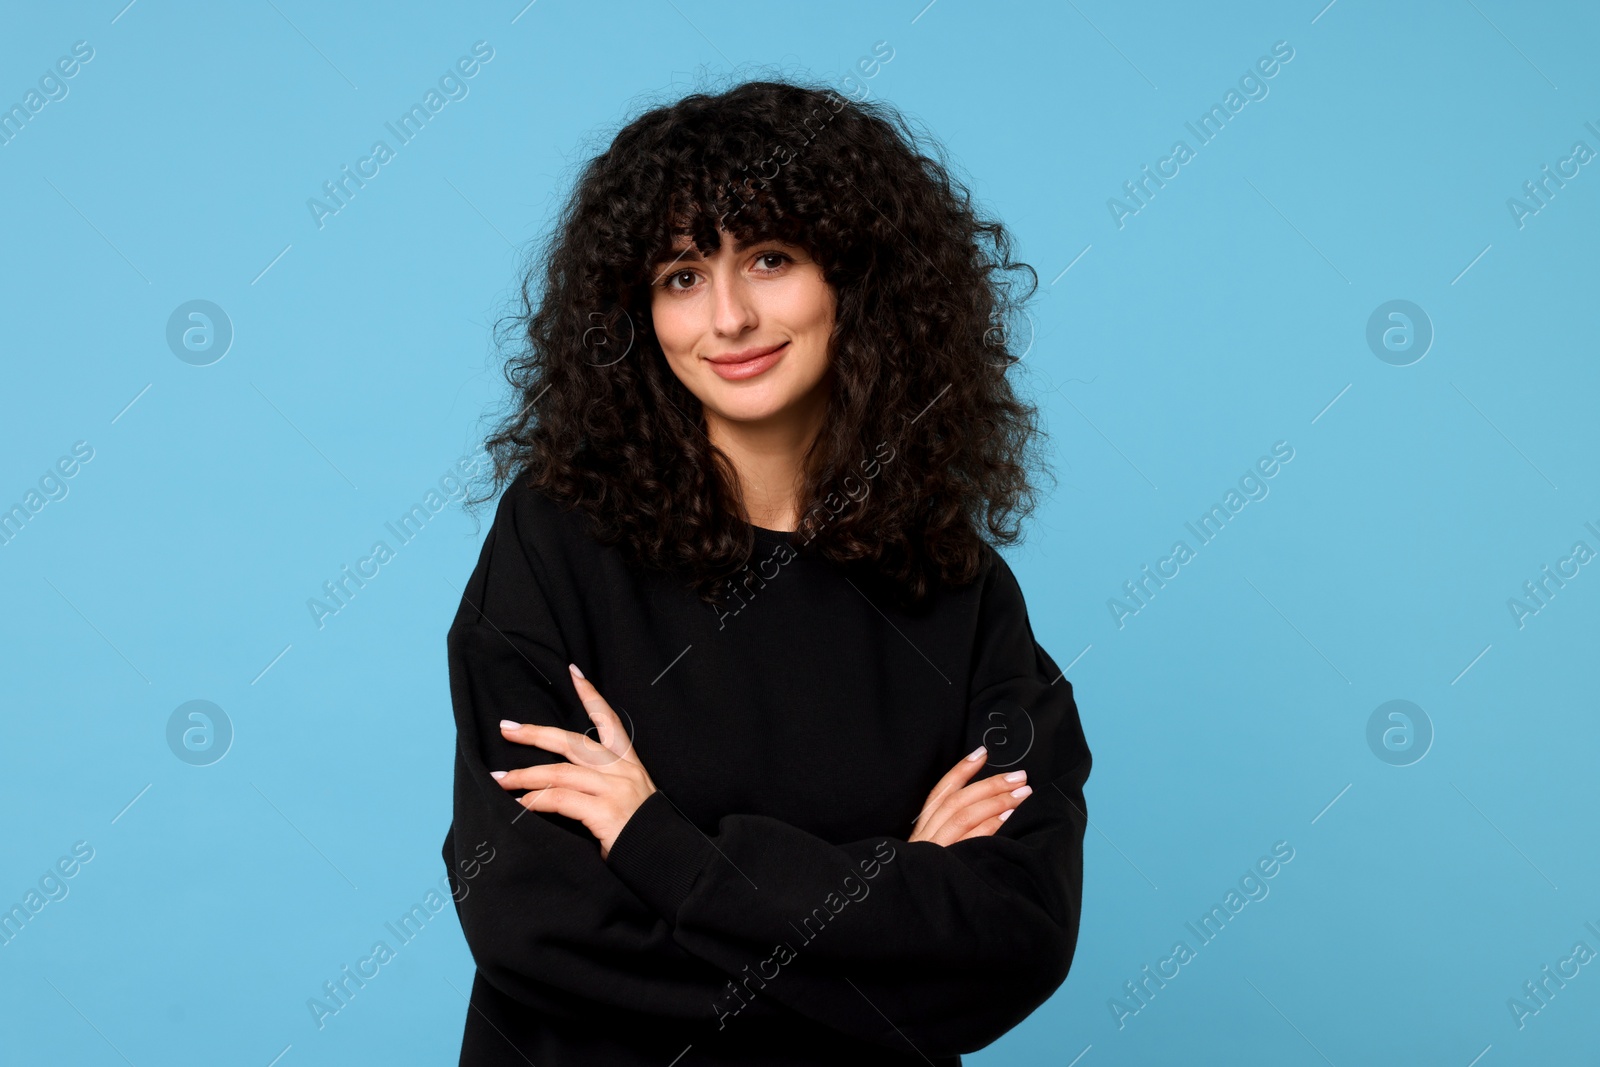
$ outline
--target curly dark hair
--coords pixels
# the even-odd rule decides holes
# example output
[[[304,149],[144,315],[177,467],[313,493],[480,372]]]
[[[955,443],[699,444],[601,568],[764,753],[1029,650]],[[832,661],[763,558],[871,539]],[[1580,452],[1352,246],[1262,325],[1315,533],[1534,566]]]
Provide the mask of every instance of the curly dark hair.
[[[634,118],[586,165],[521,285],[521,312],[510,316],[518,349],[504,369],[513,391],[509,411],[484,443],[493,460],[492,485],[466,502],[473,509],[522,477],[569,510],[582,509],[602,544],[622,543],[631,562],[683,574],[707,603],[717,603],[729,577],[747,565],[755,546],[734,466],[708,437],[699,400],[672,372],[651,330],[651,273],[684,234],[707,256],[719,247],[719,227],[741,240],[785,240],[807,250],[838,297],[830,348],[832,389],[823,426],[807,453],[795,549],[861,567],[885,580],[902,604],[921,604],[936,580],[964,586],[982,571],[985,530],[996,545],[1020,540],[1020,519],[1033,509],[1038,410],[1015,395],[1006,372],[1020,361],[1009,326],[1038,285],[1032,266],[1011,262],[1011,237],[1003,226],[976,213],[970,192],[950,175],[942,147],[919,136],[892,106],[790,81],[752,79],[714,95],[700,91]],[[1031,283],[1017,296],[1011,271],[1025,272]]]

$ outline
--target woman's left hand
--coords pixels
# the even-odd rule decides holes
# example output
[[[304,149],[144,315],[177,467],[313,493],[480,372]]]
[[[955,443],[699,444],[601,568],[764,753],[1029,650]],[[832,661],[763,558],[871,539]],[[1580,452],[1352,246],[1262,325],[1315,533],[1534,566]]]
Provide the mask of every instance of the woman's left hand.
[[[590,682],[569,665],[575,689],[599,732],[599,743],[588,735],[549,726],[501,721],[502,734],[510,741],[536,746],[564,756],[570,761],[549,763],[506,772],[491,772],[505,790],[530,790],[517,801],[529,810],[557,813],[582,822],[599,841],[601,856],[604,860],[621,830],[644,800],[657,790],[654,783],[634,753],[632,743],[618,716]]]

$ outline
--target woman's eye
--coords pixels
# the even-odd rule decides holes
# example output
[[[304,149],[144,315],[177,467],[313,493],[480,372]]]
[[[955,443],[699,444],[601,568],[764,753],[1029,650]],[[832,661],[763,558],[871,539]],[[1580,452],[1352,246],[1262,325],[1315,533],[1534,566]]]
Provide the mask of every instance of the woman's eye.
[[[780,270],[788,263],[792,261],[792,257],[785,253],[773,251],[759,254],[755,261],[759,270],[768,273],[774,273]],[[666,276],[661,283],[662,287],[674,291],[684,292],[694,287],[697,277],[696,271],[684,270]],[[683,285],[676,284],[681,280]]]

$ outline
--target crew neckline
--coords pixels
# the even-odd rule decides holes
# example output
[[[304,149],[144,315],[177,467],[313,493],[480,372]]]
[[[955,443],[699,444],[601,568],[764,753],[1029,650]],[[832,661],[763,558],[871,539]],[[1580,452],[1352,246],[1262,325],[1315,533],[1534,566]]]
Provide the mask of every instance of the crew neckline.
[[[786,531],[774,530],[747,523],[756,534],[761,535],[765,535],[770,538],[776,538],[789,539],[796,531]]]

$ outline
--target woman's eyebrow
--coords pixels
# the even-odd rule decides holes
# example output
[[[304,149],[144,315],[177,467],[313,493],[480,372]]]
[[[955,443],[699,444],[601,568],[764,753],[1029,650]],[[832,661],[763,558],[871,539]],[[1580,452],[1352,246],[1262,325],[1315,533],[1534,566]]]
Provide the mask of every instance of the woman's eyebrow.
[[[703,257],[692,242],[682,249],[675,248],[669,250],[667,258],[660,259],[656,264],[658,268],[671,263],[686,261],[703,261]],[[762,237],[756,237],[748,241],[736,241],[733,246],[735,254],[741,253],[756,245],[770,241],[774,243],[788,243],[776,238]]]

